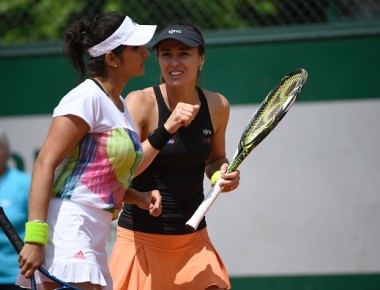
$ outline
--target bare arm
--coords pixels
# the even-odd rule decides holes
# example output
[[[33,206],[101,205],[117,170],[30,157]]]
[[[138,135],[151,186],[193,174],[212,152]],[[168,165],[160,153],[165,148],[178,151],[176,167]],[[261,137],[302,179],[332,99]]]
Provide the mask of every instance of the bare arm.
[[[206,163],[205,173],[209,179],[216,171],[220,170],[222,174],[222,179],[227,180],[220,185],[224,186],[224,191],[230,191],[238,187],[240,180],[240,172],[237,170],[231,173],[225,173],[228,166],[228,160],[226,157],[226,153],[225,149],[226,141],[225,137],[229,118],[230,106],[226,98],[218,93],[213,93],[205,91],[208,100],[212,122],[214,127],[214,136],[211,145],[211,151],[208,159]]]
[[[140,192],[134,189],[130,188],[128,188],[124,197],[123,203],[124,202],[130,204],[134,204],[138,206],[140,208],[146,210],[148,210],[150,215],[156,217],[160,215],[162,210],[161,197],[161,196],[158,190],[154,190],[146,192]]]
[[[142,143],[143,153],[143,159],[141,164],[134,174],[134,178],[135,177],[145,170],[154,159],[159,151],[152,147],[146,139],[152,130],[151,119],[158,119],[158,113],[156,104],[155,99],[147,92],[148,88],[144,90],[134,91],[127,95],[125,99],[126,104],[129,112],[134,124],[136,130],[139,136]]]
[[[147,139],[152,132],[158,127],[158,110],[156,101],[152,87],[143,90],[131,92],[125,99],[127,107],[136,128],[138,134],[142,143],[143,151],[144,154],[142,163],[136,171],[134,177],[135,177],[145,170],[152,162],[159,152],[160,151],[153,147]],[[164,125],[165,128],[169,133],[174,134],[180,127],[189,125],[192,121],[199,110],[200,106],[198,105],[193,105],[179,102]]]
[[[55,169],[62,160],[70,153],[89,130],[88,124],[82,119],[72,115],[71,115],[54,118],[45,141],[37,158],[34,166],[29,198],[29,220],[46,220],[47,216],[49,201],[50,201]]]
[[[29,220],[47,220],[49,202],[50,202],[55,169],[60,162],[72,151],[82,138],[88,132],[89,127],[85,121],[78,117],[72,115],[68,115],[54,118],[51,125],[45,141],[37,158],[34,166],[31,185],[29,195]],[[43,252],[43,245],[31,243],[26,243],[21,252],[19,258],[21,273],[28,278],[43,261],[44,257]]]

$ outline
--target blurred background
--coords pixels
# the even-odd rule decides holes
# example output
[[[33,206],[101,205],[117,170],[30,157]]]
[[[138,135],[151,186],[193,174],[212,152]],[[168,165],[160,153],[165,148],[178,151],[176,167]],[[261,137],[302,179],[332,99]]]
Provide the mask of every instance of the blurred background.
[[[72,22],[79,19],[86,19],[90,21],[100,13],[114,11],[122,11],[130,15],[139,23],[162,25],[174,19],[188,19],[200,25],[204,30],[237,29],[244,29],[269,27],[290,26],[310,24],[323,24],[333,26],[338,24],[350,22],[358,24],[365,22],[378,21],[380,17],[380,4],[378,0],[311,0],[307,1],[297,0],[239,0],[199,1],[181,0],[177,1],[167,0],[152,1],[146,0],[133,0],[129,1],[115,0],[99,0],[95,1],[83,0],[65,0],[61,1],[43,0],[18,0],[8,1],[2,0],[0,6],[0,17],[1,21],[0,32],[2,43],[25,43],[45,40],[49,41],[60,40],[63,30]]]
[[[78,81],[78,76],[62,54],[62,34],[68,25],[79,19],[91,20],[100,13],[120,10],[140,24],[158,24],[158,31],[171,21],[185,19],[202,27],[206,43],[206,62],[202,73],[201,86],[224,94],[231,103],[231,114],[227,134],[227,155],[233,155],[242,130],[261,101],[283,76],[294,69],[304,67],[309,73],[309,79],[302,93],[282,122],[240,167],[242,180],[238,191],[220,196],[207,215],[210,235],[230,274],[233,290],[361,290],[380,290],[380,113],[380,0],[193,0],[162,1],[134,0],[130,1],[104,0],[0,0],[0,83],[1,87],[0,126],[8,135],[12,150],[12,165],[29,172],[49,127],[52,111],[59,101]],[[146,62],[146,76],[133,79],[128,83],[124,93],[159,83],[159,70],[154,51]],[[209,181],[205,179],[205,191],[210,190]],[[112,247],[114,237],[110,236],[108,247]]]

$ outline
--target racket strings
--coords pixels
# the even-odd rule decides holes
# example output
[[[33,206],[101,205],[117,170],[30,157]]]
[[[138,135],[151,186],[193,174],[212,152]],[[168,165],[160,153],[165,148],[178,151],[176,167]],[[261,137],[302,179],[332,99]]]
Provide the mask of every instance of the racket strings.
[[[242,146],[246,146],[255,139],[255,137],[272,124],[278,114],[282,109],[288,98],[292,96],[302,77],[302,73],[298,73],[283,79],[282,83],[273,91],[269,94],[264,103],[260,109],[257,116],[249,127],[244,138],[243,139]]]

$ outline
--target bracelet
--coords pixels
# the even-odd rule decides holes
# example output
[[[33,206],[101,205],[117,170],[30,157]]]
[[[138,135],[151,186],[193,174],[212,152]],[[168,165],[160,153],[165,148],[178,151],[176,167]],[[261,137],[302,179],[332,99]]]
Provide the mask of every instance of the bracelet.
[[[221,173],[219,169],[218,171],[214,172],[214,173],[211,178],[211,184],[214,185],[215,185],[215,184],[221,177]]]
[[[45,245],[47,244],[48,236],[48,224],[42,221],[36,220],[34,221],[28,221],[25,225],[25,235],[24,242],[35,243]]]
[[[42,223],[46,223],[46,221],[44,220],[39,220],[35,219],[37,220],[30,220],[27,222],[31,222]]]
[[[149,143],[155,148],[155,149],[160,150],[164,147],[172,136],[174,134],[169,133],[164,126],[165,125],[161,125],[154,131],[152,133],[148,138]]]

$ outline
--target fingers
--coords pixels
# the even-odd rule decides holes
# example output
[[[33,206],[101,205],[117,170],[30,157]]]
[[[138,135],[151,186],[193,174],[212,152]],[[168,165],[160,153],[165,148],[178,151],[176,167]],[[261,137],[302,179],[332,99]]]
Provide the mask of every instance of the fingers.
[[[239,184],[238,182],[237,184],[233,183],[227,184],[227,182],[224,186],[223,184],[223,188],[222,192],[229,192],[233,191],[238,188]]]
[[[234,190],[237,189],[240,183],[240,171],[238,170],[235,171],[230,173],[224,173],[223,172],[222,177],[224,180],[221,186],[223,186],[223,192],[229,192]],[[223,170],[221,167],[221,171]]]
[[[228,185],[230,186],[225,186],[224,191],[229,192],[234,190],[239,186],[237,185]]]
[[[186,126],[190,124],[191,122],[195,117],[197,111],[194,108],[194,106],[186,104],[179,104],[173,112],[174,116],[175,114],[174,120],[182,126]]]
[[[33,275],[37,268],[37,266],[33,266],[33,265],[29,263],[25,263],[20,269],[20,273],[25,276],[26,279],[30,279]]]
[[[43,245],[37,244],[26,243],[20,253],[18,260],[20,268],[20,273],[26,277],[28,279],[32,276],[38,267],[40,265],[43,263],[43,259],[44,255]]]
[[[162,211],[161,196],[159,191],[157,190],[152,190],[151,197],[151,202],[149,207],[149,211],[150,215],[156,217],[160,215]]]
[[[220,170],[221,173],[225,173],[227,171],[228,167],[228,163],[224,163],[224,165],[223,163],[221,167]]]
[[[199,110],[200,106],[198,105],[193,105],[185,103],[179,102],[169,118],[166,122],[166,126],[165,126],[169,132],[173,133],[183,126],[185,127],[191,124]]]

